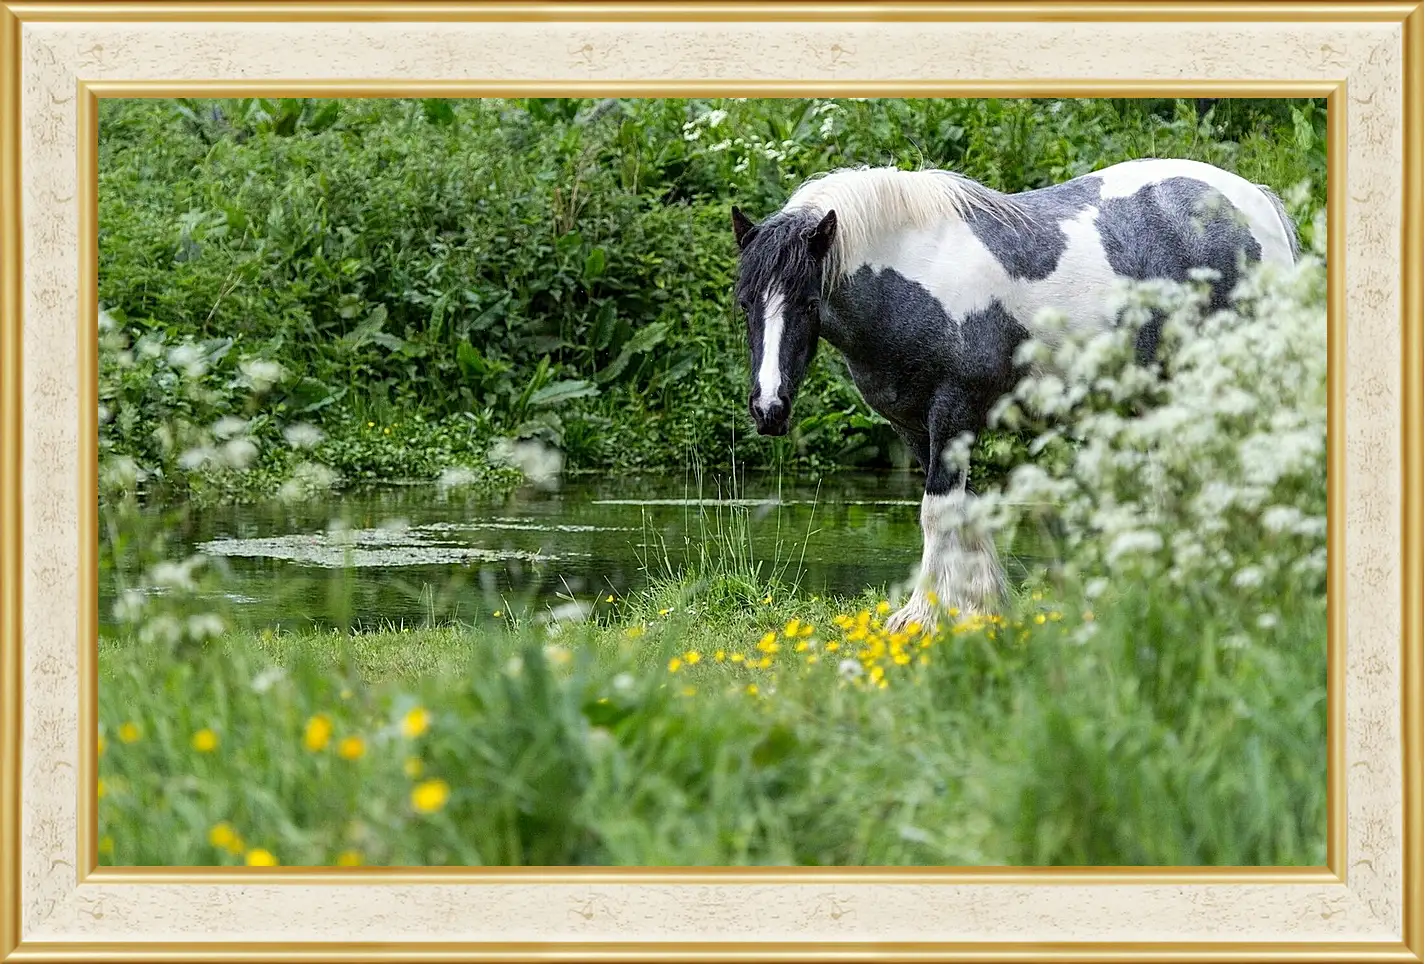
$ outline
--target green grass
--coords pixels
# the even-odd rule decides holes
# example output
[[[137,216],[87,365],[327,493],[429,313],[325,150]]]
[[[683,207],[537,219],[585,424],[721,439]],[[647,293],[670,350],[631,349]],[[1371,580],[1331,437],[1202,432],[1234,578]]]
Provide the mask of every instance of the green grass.
[[[174,865],[239,864],[257,847],[290,866],[334,864],[342,854],[385,865],[1314,865],[1324,861],[1325,605],[1302,604],[1271,631],[1253,628],[1249,614],[1209,611],[1131,587],[1087,623],[1081,601],[1024,597],[1004,620],[905,644],[900,664],[895,641],[849,640],[836,615],[876,609],[865,600],[758,597],[715,582],[665,584],[619,605],[619,615],[549,636],[546,627],[512,621],[503,633],[436,627],[354,635],[232,633],[185,659],[171,659],[126,640],[104,640],[100,650],[101,834],[104,863]],[[316,751],[303,746],[305,728],[320,713],[331,719],[330,741]],[[431,714],[428,731],[403,736],[400,723],[417,707]],[[448,800],[426,787],[428,814],[415,807],[413,793],[433,779],[446,782]],[[242,837],[243,846],[214,846],[211,835],[220,824]],[[336,747],[349,736],[362,740],[362,756],[343,760]],[[217,748],[199,753],[193,737],[207,728]],[[285,674],[259,693],[252,686],[274,667]],[[811,637],[786,633],[791,619],[816,627]],[[848,681],[837,664],[856,659],[862,674]],[[776,652],[758,645],[775,632]],[[126,744],[126,723],[141,734]]]

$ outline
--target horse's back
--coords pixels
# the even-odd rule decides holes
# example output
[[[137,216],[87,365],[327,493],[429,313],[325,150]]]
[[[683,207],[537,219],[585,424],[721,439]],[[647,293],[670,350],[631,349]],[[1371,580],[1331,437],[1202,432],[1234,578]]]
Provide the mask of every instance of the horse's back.
[[[1099,225],[1146,242],[1176,237],[1191,261],[1209,257],[1214,262],[1246,246],[1249,260],[1288,265],[1296,260],[1295,230],[1279,199],[1268,189],[1214,165],[1188,159],[1143,159],[1119,163],[1084,176],[1083,180],[1097,181],[1100,204]]]

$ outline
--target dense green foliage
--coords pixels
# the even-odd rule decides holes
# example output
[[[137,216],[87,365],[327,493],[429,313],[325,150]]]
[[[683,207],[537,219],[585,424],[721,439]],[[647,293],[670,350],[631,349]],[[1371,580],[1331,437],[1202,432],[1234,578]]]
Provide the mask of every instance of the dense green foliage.
[[[867,410],[832,352],[822,352],[799,401],[790,440],[756,438],[746,417],[747,338],[729,294],[736,265],[728,211],[734,202],[760,217],[776,208],[804,177],[833,167],[863,163],[952,167],[1006,192],[1045,186],[1133,156],[1193,157],[1218,164],[1282,191],[1307,181],[1306,207],[1324,200],[1324,106],[1314,101],[1222,101],[1202,120],[1190,101],[1060,100],[474,100],[250,101],[103,101],[100,132],[100,296],[140,358],[152,361],[105,379],[105,445],[171,480],[188,477],[176,447],[154,436],[173,417],[242,415],[257,442],[296,419],[316,421],[327,437],[316,456],[347,478],[431,477],[453,462],[479,467],[494,437],[538,438],[559,445],[570,468],[681,468],[695,451],[704,464],[791,465],[883,464],[905,458],[889,427]],[[201,412],[174,411],[174,378],[160,376],[168,348],[192,338],[207,358]],[[286,370],[279,389],[256,412],[227,410],[243,358],[276,360]],[[285,464],[281,445],[265,451],[247,487],[261,489]],[[980,455],[1011,454],[1003,438],[989,437]]]

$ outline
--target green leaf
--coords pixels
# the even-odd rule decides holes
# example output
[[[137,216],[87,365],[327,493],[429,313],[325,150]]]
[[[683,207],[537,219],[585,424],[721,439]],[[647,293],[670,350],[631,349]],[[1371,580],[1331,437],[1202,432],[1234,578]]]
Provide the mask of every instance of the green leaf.
[[[319,380],[309,376],[300,380],[288,393],[288,405],[294,413],[305,413],[315,411],[337,401],[346,393],[346,389],[334,390]]]
[[[668,328],[667,322],[655,322],[635,332],[612,363],[596,375],[596,380],[603,385],[617,378],[622,373],[634,356],[647,351],[663,341]]]
[[[595,280],[603,275],[606,265],[606,256],[603,248],[595,247],[587,256],[584,267],[584,280],[587,282]]]
[[[450,101],[443,98],[427,98],[422,100],[422,107],[424,115],[428,121],[439,126],[446,126],[454,123],[456,119],[455,113]]]
[[[551,383],[540,388],[531,395],[528,404],[529,408],[550,407],[570,401],[577,398],[599,395],[599,388],[587,380],[569,379]]]
[[[599,311],[589,337],[589,343],[594,350],[599,351],[608,348],[614,336],[616,323],[618,319],[617,311],[613,302],[606,302]]]

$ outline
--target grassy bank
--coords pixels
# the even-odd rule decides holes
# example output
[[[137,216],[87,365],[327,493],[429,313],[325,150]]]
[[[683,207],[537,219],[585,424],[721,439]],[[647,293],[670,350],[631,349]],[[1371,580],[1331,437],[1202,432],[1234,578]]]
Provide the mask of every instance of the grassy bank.
[[[998,620],[946,621],[937,634],[887,637],[873,600],[756,599],[715,586],[666,585],[622,603],[615,618],[560,629],[512,622],[503,633],[442,626],[358,635],[228,635],[199,656],[175,661],[131,641],[107,640],[101,648],[101,850],[104,863],[190,865],[275,861],[285,864],[941,865],[946,864],[1312,865],[1325,860],[1325,652],[1299,643],[1324,634],[1324,602],[1295,606],[1271,632],[1240,639],[1253,614],[1202,607],[1132,588],[1089,611],[1082,600],[1028,595]]]
[[[1297,215],[1324,203],[1324,104],[1319,101],[1222,101],[1203,119],[1189,101],[1058,100],[262,100],[105,100],[100,108],[99,289],[112,318],[101,369],[103,444],[182,496],[221,494],[196,457],[215,425],[232,418],[262,453],[231,494],[270,492],[301,458],[311,458],[346,479],[434,478],[451,465],[486,474],[491,444],[505,437],[555,446],[569,468],[681,470],[695,451],[706,461],[790,470],[889,465],[906,457],[890,428],[867,409],[833,353],[823,352],[805,386],[788,440],[749,438],[745,332],[728,295],[736,263],[728,213],[733,202],[761,217],[811,174],[851,164],[945,165],[1007,192],[1043,186],[1128,158],[1162,156],[1207,160],[1284,191],[1305,182]],[[978,452],[977,471],[991,470],[1021,449],[990,436]],[[293,425],[319,429],[322,439],[296,454],[283,441]],[[242,392],[256,382],[271,388],[254,407]],[[162,431],[177,419],[193,426],[185,437]],[[511,479],[491,471],[492,489]]]

